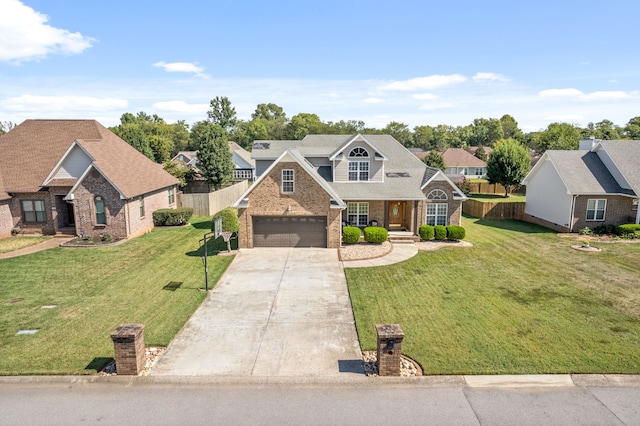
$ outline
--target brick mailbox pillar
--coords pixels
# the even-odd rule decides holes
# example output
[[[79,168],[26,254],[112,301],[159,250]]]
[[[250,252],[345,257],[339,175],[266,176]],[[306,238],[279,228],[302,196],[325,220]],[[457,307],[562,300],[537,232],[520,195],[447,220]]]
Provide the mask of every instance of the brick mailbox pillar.
[[[384,324],[382,325],[376,325],[377,339],[377,367],[379,376],[400,376],[401,358],[401,345],[404,337],[404,333],[398,324]]]
[[[143,330],[145,325],[141,324],[121,324],[110,334],[114,344],[116,366],[117,375],[138,375],[144,366],[145,360],[145,352]]]

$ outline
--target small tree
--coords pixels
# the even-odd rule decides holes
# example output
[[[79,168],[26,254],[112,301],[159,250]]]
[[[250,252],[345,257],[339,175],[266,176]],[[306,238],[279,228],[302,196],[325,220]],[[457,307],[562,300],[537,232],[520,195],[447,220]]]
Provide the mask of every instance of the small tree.
[[[197,155],[198,161],[198,166],[203,176],[209,184],[213,185],[216,190],[220,189],[224,185],[232,180],[235,166],[232,160],[232,154],[229,148],[226,131],[220,125],[209,125],[203,132],[199,150]]]
[[[424,158],[423,161],[427,166],[439,169],[444,172],[446,170],[446,166],[444,160],[444,158],[442,154],[435,150],[431,150]]]
[[[485,162],[487,161],[487,155],[485,150],[483,146],[479,146],[476,150],[474,156],[479,159]]]
[[[526,175],[529,170],[531,161],[526,148],[514,139],[506,139],[497,142],[489,158],[487,165],[487,178],[491,184],[498,183],[505,187],[505,193],[504,197],[507,198],[513,186],[518,185]]]

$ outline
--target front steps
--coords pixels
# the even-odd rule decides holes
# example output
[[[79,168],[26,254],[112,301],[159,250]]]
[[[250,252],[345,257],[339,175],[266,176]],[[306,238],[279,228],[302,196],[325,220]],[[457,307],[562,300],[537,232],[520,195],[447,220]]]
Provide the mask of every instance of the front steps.
[[[407,231],[388,231],[388,239],[391,243],[396,244],[412,244],[420,241],[420,237],[415,235],[411,232]]]

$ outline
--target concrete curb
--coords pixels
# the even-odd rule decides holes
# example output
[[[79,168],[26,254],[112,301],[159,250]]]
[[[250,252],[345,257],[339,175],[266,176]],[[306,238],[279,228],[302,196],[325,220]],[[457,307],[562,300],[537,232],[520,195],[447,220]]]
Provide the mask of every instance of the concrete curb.
[[[93,384],[123,386],[220,386],[231,387],[236,386],[259,387],[310,387],[377,388],[410,387],[447,388],[506,388],[543,387],[570,387],[574,386],[591,387],[640,387],[640,375],[589,375],[583,374],[571,375],[567,374],[549,375],[526,375],[466,376],[458,375],[399,377],[371,377],[353,374],[334,376],[281,376],[277,377],[235,376],[0,376],[0,385],[89,385]]]

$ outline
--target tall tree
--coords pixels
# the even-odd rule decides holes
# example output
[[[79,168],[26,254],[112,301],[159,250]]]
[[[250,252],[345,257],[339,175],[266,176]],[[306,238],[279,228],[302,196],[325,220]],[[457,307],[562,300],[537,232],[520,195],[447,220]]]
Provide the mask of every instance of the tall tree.
[[[354,134],[363,133],[365,126],[365,122],[361,120],[341,120],[337,122],[328,122],[326,126],[326,130],[328,134],[347,134],[351,135]]]
[[[435,148],[434,137],[434,131],[432,127],[427,125],[420,126],[415,126],[413,130],[413,134],[414,136],[413,140],[415,148],[420,148],[425,151]]]
[[[580,129],[574,125],[566,123],[550,123],[545,131],[529,134],[529,146],[540,153],[550,149],[555,150],[573,150],[578,148],[581,137]]]
[[[503,132],[503,137],[506,139],[515,139],[520,142],[523,143],[525,139],[523,132],[519,129],[517,121],[509,114],[505,114],[500,118],[500,122]]]
[[[245,149],[250,150],[252,149],[253,142],[257,140],[264,140],[275,139],[271,137],[267,128],[268,123],[266,120],[258,118],[248,122],[243,121],[239,123],[234,136],[235,142],[236,142]]]
[[[487,161],[487,154],[483,146],[478,146],[474,154],[475,157],[485,162]]]
[[[259,119],[263,119],[269,121],[276,121],[280,120],[285,121],[286,119],[286,115],[282,107],[281,107],[276,104],[272,103],[266,104],[262,103],[257,105],[256,110],[251,115],[252,120]]]
[[[512,188],[523,180],[529,170],[531,162],[527,149],[517,141],[513,139],[507,139],[496,142],[487,163],[487,178],[490,183],[499,183],[505,187],[505,193],[504,197],[507,198]]]
[[[407,124],[398,122],[392,121],[383,129],[383,132],[392,136],[404,146],[407,147],[413,147],[413,135],[409,129]]]
[[[631,118],[624,128],[624,133],[625,137],[634,140],[640,140],[640,116],[636,116],[638,117]]]
[[[287,124],[285,132],[285,138],[293,140],[300,140],[309,134],[323,134],[324,132],[325,125],[316,114],[306,113],[299,113],[291,118],[290,122]]]
[[[423,159],[423,161],[427,166],[438,169],[442,171],[446,171],[446,167],[443,155],[439,152],[435,150],[431,150]]]
[[[213,185],[216,190],[220,189],[224,185],[232,180],[235,167],[232,158],[232,154],[229,148],[226,130],[220,126],[215,124],[211,124],[204,130],[197,155],[198,161],[198,166],[203,176],[209,184]]]
[[[479,118],[474,120],[472,126],[472,132],[469,144],[473,146],[492,146],[493,143],[504,138],[504,134],[501,121],[493,118],[489,119]]]
[[[236,109],[232,106],[230,100],[226,97],[216,97],[210,101],[211,110],[207,112],[209,120],[212,123],[220,126],[230,135],[233,131],[237,123]]]
[[[140,125],[134,122],[126,122],[126,123],[109,129],[112,131],[118,136],[151,160],[155,160],[154,154],[151,148],[149,138]]]

